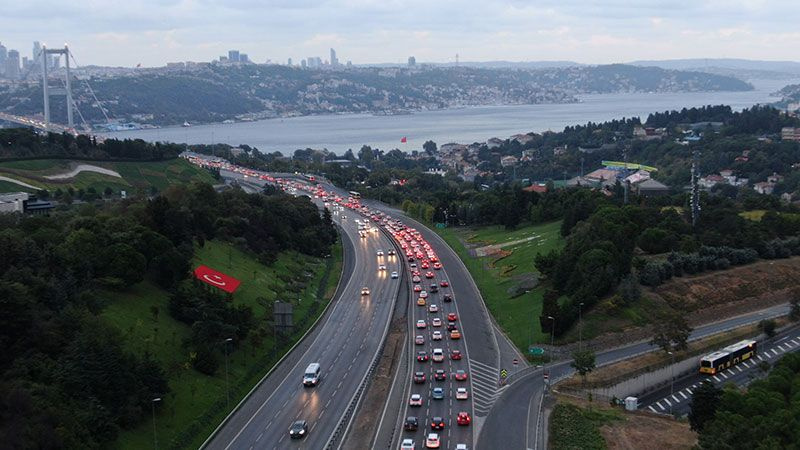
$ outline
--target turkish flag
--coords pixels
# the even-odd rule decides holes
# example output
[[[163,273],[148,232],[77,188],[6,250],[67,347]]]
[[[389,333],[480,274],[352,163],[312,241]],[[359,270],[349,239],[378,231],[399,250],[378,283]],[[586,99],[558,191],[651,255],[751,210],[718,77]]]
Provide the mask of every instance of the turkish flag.
[[[401,143],[405,143],[407,142],[407,138],[406,137],[402,137],[401,139]]]
[[[240,286],[240,281],[223,273],[217,271],[206,266],[200,265],[194,272],[196,278],[205,283],[223,290],[229,293],[233,293]]]

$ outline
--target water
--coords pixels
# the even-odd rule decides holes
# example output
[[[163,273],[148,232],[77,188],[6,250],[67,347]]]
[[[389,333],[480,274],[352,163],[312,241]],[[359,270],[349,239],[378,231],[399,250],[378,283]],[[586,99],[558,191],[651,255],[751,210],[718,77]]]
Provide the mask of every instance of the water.
[[[656,94],[602,94],[581,96],[582,103],[505,106],[487,106],[420,112],[409,115],[379,116],[364,114],[314,116],[224,124],[200,125],[187,128],[175,127],[107,133],[108,137],[127,138],[140,138],[150,141],[175,142],[194,144],[223,143],[234,145],[247,144],[265,152],[279,151],[287,155],[300,148],[326,148],[341,154],[349,148],[356,152],[365,144],[385,150],[396,148],[406,151],[420,150],[425,141],[432,140],[439,145],[450,142],[466,143],[483,142],[492,137],[506,138],[514,134],[549,130],[560,131],[567,125],[584,124],[589,121],[600,122],[616,118],[639,116],[643,121],[650,112],[678,109],[695,106],[726,104],[737,110],[761,103],[769,103],[779,100],[769,95],[788,84],[798,82],[790,80],[752,80],[756,90],[745,92],[672,93]],[[407,143],[400,143],[401,137],[407,137]]]

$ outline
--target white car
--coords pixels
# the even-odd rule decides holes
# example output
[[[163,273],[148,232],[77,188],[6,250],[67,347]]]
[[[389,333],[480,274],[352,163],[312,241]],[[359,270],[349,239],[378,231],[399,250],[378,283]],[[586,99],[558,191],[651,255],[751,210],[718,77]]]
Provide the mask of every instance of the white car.
[[[436,317],[432,319],[432,326],[434,327],[438,327],[442,326],[442,321],[440,318]]]
[[[383,250],[378,250],[376,253],[377,256],[380,257],[384,256],[384,254]]]
[[[440,348],[435,348],[432,353],[432,360],[435,362],[443,362],[444,360],[444,354],[442,349]]]
[[[429,312],[432,313],[437,313],[439,310],[438,305],[434,304],[431,304],[429,307]]]
[[[367,287],[362,287],[361,291],[361,295],[369,295],[370,293],[370,289]]]
[[[456,446],[456,450],[468,450],[466,444],[457,444]]]
[[[409,401],[409,405],[412,406],[422,406],[423,402],[422,398],[420,394],[412,394]]]
[[[391,273],[391,278],[393,279],[397,279],[399,277],[398,272],[394,271],[392,272]]]
[[[428,296],[428,295],[427,291],[424,290],[420,292],[419,295],[420,298],[427,298]]]
[[[463,387],[459,387],[461,388],[457,388],[456,395],[456,399],[459,400],[467,400],[469,396],[467,389]]]
[[[416,323],[416,328],[421,329],[422,329],[426,328],[427,324],[426,324],[425,320],[418,320]]]
[[[413,440],[411,439],[404,439],[401,444],[400,449],[401,450],[415,450],[415,445]]]
[[[437,331],[439,330],[432,332],[432,340],[442,340],[443,338],[441,331]]]
[[[426,443],[426,448],[438,448],[440,447],[440,443],[439,436],[437,433],[431,433],[427,436]]]
[[[380,271],[384,271],[386,270],[386,266],[382,264],[380,266],[379,264],[378,270]]]

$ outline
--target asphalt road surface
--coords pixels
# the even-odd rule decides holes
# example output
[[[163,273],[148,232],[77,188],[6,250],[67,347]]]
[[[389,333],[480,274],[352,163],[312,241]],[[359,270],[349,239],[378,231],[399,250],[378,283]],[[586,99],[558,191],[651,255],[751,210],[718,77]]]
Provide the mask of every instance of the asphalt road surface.
[[[639,408],[659,414],[672,414],[681,416],[689,413],[691,400],[693,392],[703,381],[708,381],[720,387],[729,383],[733,383],[739,386],[743,386],[758,378],[766,375],[759,367],[759,363],[766,362],[773,366],[783,355],[800,350],[800,328],[794,327],[764,342],[759,342],[757,354],[752,358],[712,376],[703,375],[698,372],[675,380],[674,386],[666,385],[664,387],[639,398]]]
[[[389,240],[381,233],[368,233],[366,238],[360,238],[354,221],[356,214],[346,210],[332,215],[346,233],[343,240],[355,257],[345,267],[343,283],[333,304],[313,333],[306,338],[305,349],[301,355],[291,355],[243,403],[207,445],[208,449],[322,449],[329,441],[380,347],[385,328],[389,321],[401,280],[389,278],[390,271],[399,270],[398,262],[382,261],[388,270],[379,272],[376,251],[390,247]],[[312,362],[321,363],[322,379],[317,387],[306,388],[301,384],[305,368]],[[288,435],[289,426],[298,419],[308,420],[309,434],[303,439],[291,440]],[[361,295],[362,285],[370,288],[370,295]]]
[[[541,419],[541,401],[544,385],[542,368],[531,368],[515,380],[497,400],[482,429],[475,448],[480,449],[488,449],[501,448],[510,450],[523,449],[546,449],[545,430],[540,429]],[[696,328],[690,336],[690,341],[744,325],[758,322],[764,319],[775,317],[788,313],[789,305],[781,305],[761,311],[747,314]],[[597,367],[628,358],[653,350],[653,346],[646,342],[641,342],[596,354]],[[550,368],[550,379],[553,381],[570,375],[573,371],[568,362],[559,362]]]

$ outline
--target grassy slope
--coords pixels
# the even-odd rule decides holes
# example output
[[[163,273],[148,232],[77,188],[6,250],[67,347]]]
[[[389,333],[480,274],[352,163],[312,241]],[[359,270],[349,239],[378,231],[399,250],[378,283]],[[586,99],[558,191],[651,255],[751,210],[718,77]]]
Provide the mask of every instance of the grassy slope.
[[[584,409],[569,403],[560,403],[555,406],[550,417],[549,447],[555,450],[566,449],[606,449],[607,445],[599,430],[599,426],[621,419],[622,415],[617,411],[605,409]]]
[[[64,182],[57,182],[42,180],[41,176],[67,172],[71,162],[78,163],[82,161],[50,160],[34,160],[7,162],[0,163],[0,173],[6,176],[53,191],[59,188],[63,190],[71,186],[75,189],[94,187],[98,192],[102,192],[106,187],[110,187],[116,191],[140,188],[147,190],[153,185],[161,191],[172,184],[182,184],[192,181],[199,181],[214,183],[213,177],[207,172],[194,166],[181,158],[172,160],[155,162],[101,162],[87,161],[86,164],[95,165],[117,171],[123,178],[110,176],[93,172],[81,172],[71,179]],[[22,172],[12,173],[4,173],[4,168]],[[4,190],[4,185],[0,185],[0,192]]]
[[[171,318],[168,312],[168,293],[146,281],[123,293],[108,293],[109,305],[101,315],[122,331],[130,348],[137,353],[151,352],[167,371],[172,392],[167,395],[157,416],[159,441],[165,449],[176,443],[185,448],[197,448],[229,411],[225,403],[225,374],[223,360],[217,375],[210,377],[194,371],[188,363],[190,355],[182,346],[182,341],[190,335],[189,327]],[[342,245],[337,244],[332,261],[328,265],[324,260],[312,258],[292,252],[283,253],[271,267],[262,266],[253,257],[223,243],[208,240],[203,248],[197,249],[195,264],[205,264],[240,279],[243,283],[234,296],[234,303],[251,305],[259,323],[263,323],[264,308],[255,300],[261,296],[273,301],[277,295],[272,289],[283,292],[284,284],[277,276],[294,275],[308,271],[313,273],[300,297],[304,300],[295,309],[296,318],[301,316],[310,306],[327,268],[331,271],[324,290],[331,294],[341,272]],[[232,408],[269,369],[276,359],[272,354],[273,342],[268,332],[262,341],[244,343],[230,354],[229,369]],[[126,449],[147,448],[152,445],[152,422],[146,419],[136,428],[122,432],[115,447]],[[154,307],[159,308],[156,316],[150,309]]]
[[[513,299],[510,292],[518,283],[515,278],[536,272],[533,263],[536,254],[563,246],[563,240],[560,235],[560,221],[547,224],[522,227],[509,233],[501,227],[435,229],[458,254],[469,270],[490,310],[495,319],[512,340],[516,346],[525,352],[533,335],[533,342],[543,342],[548,338],[542,332],[538,320],[541,310],[543,289],[539,287]],[[491,257],[474,258],[470,256],[462,241],[482,245],[502,243],[526,238],[535,235],[540,238],[502,248],[511,251],[510,255],[499,259]]]

